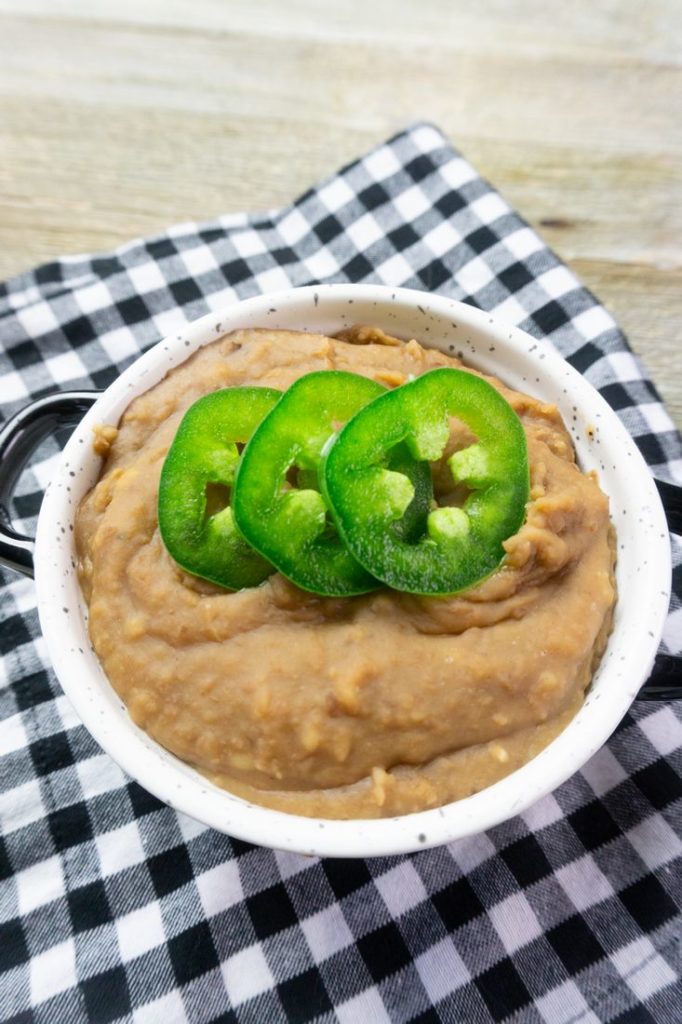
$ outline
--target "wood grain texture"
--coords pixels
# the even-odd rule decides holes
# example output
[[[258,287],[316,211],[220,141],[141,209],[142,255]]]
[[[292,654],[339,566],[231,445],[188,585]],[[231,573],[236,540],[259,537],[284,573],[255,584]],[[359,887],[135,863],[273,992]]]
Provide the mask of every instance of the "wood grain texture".
[[[682,424],[682,68],[682,26],[678,0],[579,0],[562,6],[539,0],[374,0],[338,0],[332,5],[309,0],[105,0],[0,0],[0,278],[64,253],[105,249],[179,221],[278,206],[393,132],[418,119],[434,120],[610,308],[649,368],[678,424]]]

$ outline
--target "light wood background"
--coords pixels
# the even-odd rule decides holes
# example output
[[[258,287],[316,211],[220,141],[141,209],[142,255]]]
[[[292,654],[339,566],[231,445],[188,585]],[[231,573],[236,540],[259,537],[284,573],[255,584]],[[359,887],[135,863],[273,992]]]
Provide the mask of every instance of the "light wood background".
[[[282,205],[319,178],[417,118],[435,121],[487,178],[491,180],[612,310],[649,368],[678,424],[682,422],[682,10],[677,0],[333,0],[0,0],[0,278],[64,253],[104,249],[178,221]]]

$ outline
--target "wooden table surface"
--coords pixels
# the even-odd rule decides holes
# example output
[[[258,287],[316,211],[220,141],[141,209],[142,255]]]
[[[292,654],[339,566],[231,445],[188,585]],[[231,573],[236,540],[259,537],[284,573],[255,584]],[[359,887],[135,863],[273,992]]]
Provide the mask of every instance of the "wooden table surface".
[[[610,308],[647,364],[679,426],[682,422],[682,23],[679,0],[574,0],[570,5],[527,0],[286,0],[0,0],[0,278],[62,254],[105,249],[178,221],[208,218],[222,212],[265,209],[286,203],[312,183],[412,121],[423,118],[437,123],[486,178],[490,179]]]

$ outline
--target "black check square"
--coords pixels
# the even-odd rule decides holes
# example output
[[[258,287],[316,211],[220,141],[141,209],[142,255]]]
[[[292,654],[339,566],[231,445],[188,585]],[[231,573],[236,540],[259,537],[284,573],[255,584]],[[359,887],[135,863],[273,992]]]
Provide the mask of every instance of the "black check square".
[[[39,267],[33,272],[37,285],[49,285],[63,281],[62,269],[58,263],[50,263]]]
[[[134,782],[129,782],[127,788],[133,810],[136,818],[140,818],[146,815],[163,809],[165,805],[140,785]]]
[[[170,939],[168,945],[169,954],[178,983],[183,985],[217,967],[219,962],[212,936],[210,927],[207,922],[201,922]]]
[[[322,862],[325,873],[333,891],[339,900],[361,888],[371,881],[372,877],[365,862],[361,860],[351,859],[339,859],[327,858]]]
[[[84,803],[80,803],[52,812],[47,816],[53,840],[57,850],[63,851],[90,840],[93,834],[87,807]]]
[[[42,351],[30,338],[18,344],[8,348],[7,352],[14,368],[19,371],[32,365],[41,364],[43,361]]]
[[[527,1006],[532,1001],[529,992],[510,959],[505,958],[475,978],[475,983],[489,1009],[494,1021],[501,1021]]]
[[[679,913],[679,907],[666,891],[655,875],[649,875],[639,881],[629,886],[620,893],[621,900],[641,929],[646,932],[651,932],[676,917]]]
[[[657,1024],[658,1017],[653,1016],[643,1005],[639,1005],[626,1010],[623,1014],[619,1014],[617,1018],[612,1018],[611,1024]]]
[[[10,878],[13,872],[13,870],[6,844],[4,839],[0,834],[0,882]]]
[[[577,974],[592,964],[596,963],[605,956],[605,951],[591,929],[582,917],[574,915],[547,932],[547,938],[571,975]]]
[[[403,939],[399,929],[395,923],[390,923],[358,939],[357,945],[370,974],[377,983],[397,972],[409,964],[411,960],[410,953]]]
[[[63,334],[67,341],[72,347],[77,349],[86,345],[94,341],[97,336],[97,330],[92,320],[87,316],[83,315],[65,323],[62,327]]]
[[[171,239],[160,239],[146,242],[146,249],[149,255],[154,262],[162,260],[172,256],[177,255],[177,248]]]
[[[5,619],[3,623],[3,627],[0,631],[0,654],[8,654],[23,644],[29,644],[32,639],[32,635],[24,617],[18,614],[15,614]]]
[[[636,772],[633,777],[635,783],[651,805],[658,810],[664,810],[682,797],[682,780],[672,765],[665,760],[661,759]]]
[[[387,236],[388,239],[396,250],[396,251],[401,252],[416,244],[420,241],[420,237],[411,224],[406,224],[389,232]]]
[[[180,888],[192,880],[193,876],[193,871],[187,848],[183,845],[174,847],[149,858],[147,864],[154,888],[158,896],[162,897]]]
[[[453,931],[467,924],[484,912],[484,907],[467,878],[460,878],[432,896],[432,901],[448,931]]]
[[[321,975],[318,969],[314,967],[278,985],[277,992],[285,1012],[287,1021],[295,1021],[303,1024],[314,1019],[319,1016],[333,1012],[334,1008],[326,989]]]
[[[594,343],[588,342],[571,355],[570,359],[571,365],[580,372],[584,374],[591,367],[596,363],[603,358],[603,352]]]
[[[511,294],[519,291],[534,280],[533,275],[525,264],[521,262],[516,262],[498,273],[498,279]]]
[[[150,311],[144,300],[139,296],[132,296],[117,303],[117,309],[124,323],[128,325],[132,325],[148,321],[150,317]]]
[[[198,302],[203,299],[203,294],[196,282],[189,278],[173,281],[169,286],[173,298],[180,307]]]
[[[30,747],[31,756],[39,774],[42,775],[59,770],[74,763],[74,759],[67,734],[62,732],[35,740]]]
[[[0,972],[8,971],[15,966],[26,962],[28,955],[28,951],[25,934],[20,920],[14,919],[4,923],[0,923]]]
[[[86,979],[80,985],[88,1020],[100,1024],[106,1024],[125,1016],[130,1012],[131,1006],[130,995],[127,983],[124,967],[117,967]]]
[[[323,244],[327,244],[337,238],[343,235],[343,226],[336,216],[329,214],[315,225],[314,230],[316,235]]]
[[[499,851],[501,856],[508,866],[521,887],[527,888],[543,878],[549,877],[552,873],[552,867],[541,845],[533,835],[529,835],[522,838]]]
[[[372,273],[372,265],[369,261],[363,254],[359,253],[344,265],[342,269],[350,282],[360,282]]]
[[[256,935],[261,940],[295,925],[298,919],[293,905],[284,885],[278,884],[262,891],[250,897],[246,901]]]
[[[74,932],[77,934],[97,927],[110,921],[112,917],[104,883],[100,881],[95,881],[85,886],[72,890],[67,897]]]
[[[620,829],[605,806],[600,801],[595,800],[578,809],[569,816],[569,822],[587,850],[593,850],[617,838],[620,834]]]
[[[568,323],[570,319],[562,305],[555,300],[551,300],[535,311],[532,315],[532,319],[535,325],[543,334],[547,335],[551,334]]]
[[[452,272],[442,260],[436,259],[429,263],[418,272],[419,279],[427,290],[438,289],[452,277]]]
[[[424,155],[419,155],[405,165],[405,171],[415,183],[421,182],[435,172],[436,167],[431,159]]]
[[[235,286],[251,278],[251,272],[249,266],[243,259],[237,258],[221,264],[220,268],[226,280],[230,285]]]
[[[358,198],[367,211],[371,211],[389,202],[390,197],[387,191],[378,183],[374,183],[358,193]]]
[[[47,671],[41,669],[25,676],[22,682],[22,686],[16,692],[17,707],[21,710],[27,710],[54,698],[54,692]]]
[[[448,191],[436,201],[435,208],[444,218],[448,219],[452,217],[467,206],[466,200],[457,191]]]
[[[499,241],[498,236],[488,227],[483,226],[467,235],[465,241],[477,254],[481,254],[487,250],[493,248]]]
[[[280,247],[272,250],[271,255],[278,266],[285,266],[297,262],[298,258],[295,252],[289,247]]]

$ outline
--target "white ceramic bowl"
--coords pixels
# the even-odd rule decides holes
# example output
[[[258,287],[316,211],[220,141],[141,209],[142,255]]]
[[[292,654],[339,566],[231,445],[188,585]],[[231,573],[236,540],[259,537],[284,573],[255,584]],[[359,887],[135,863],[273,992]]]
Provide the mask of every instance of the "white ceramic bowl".
[[[420,292],[374,286],[333,285],[308,287],[246,300],[192,323],[142,356],[108,388],[80,423],[65,448],[60,470],[46,491],[37,528],[35,567],[40,619],[51,661],[63,688],[87,729],[121,768],[162,801],[212,827],[251,842],[300,853],[341,856],[389,855],[422,849],[483,831],[517,814],[576,772],[610,736],[649,674],[662,631],[669,601],[670,553],[665,518],[651,475],[628,433],[600,395],[545,342],[540,344],[522,331],[512,328],[465,304]],[[86,608],[73,566],[73,520],[80,499],[94,485],[102,465],[91,444],[94,424],[116,424],[131,400],[154,385],[198,348],[237,328],[261,326],[329,333],[355,323],[378,324],[390,333],[450,352],[462,352],[469,365],[497,375],[513,387],[557,404],[573,437],[582,469],[597,471],[602,488],[608,493],[618,538],[617,582],[619,595],[613,632],[582,709],[562,734],[532,761],[494,785],[470,797],[434,810],[380,820],[331,821],[295,816],[253,805],[215,786],[137,729],[108,681],[88,641]]]

